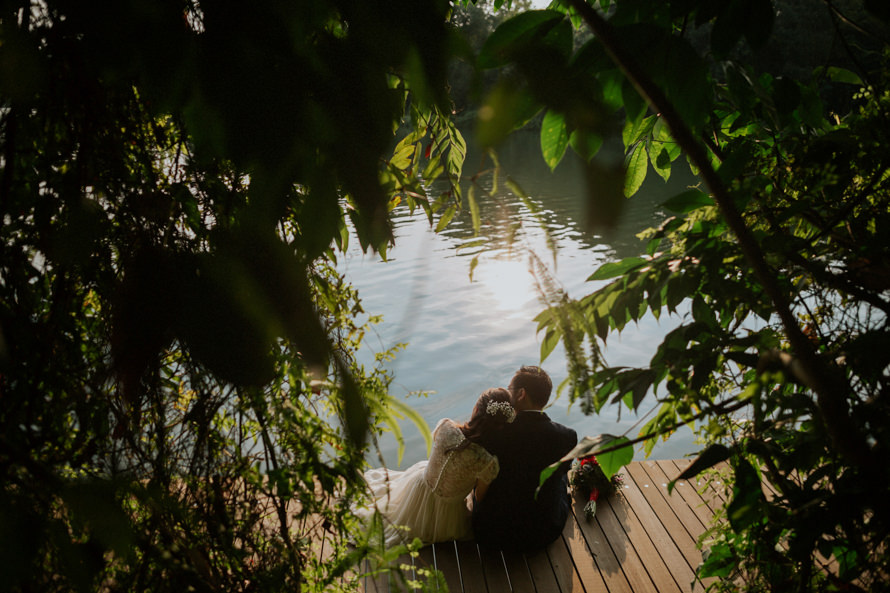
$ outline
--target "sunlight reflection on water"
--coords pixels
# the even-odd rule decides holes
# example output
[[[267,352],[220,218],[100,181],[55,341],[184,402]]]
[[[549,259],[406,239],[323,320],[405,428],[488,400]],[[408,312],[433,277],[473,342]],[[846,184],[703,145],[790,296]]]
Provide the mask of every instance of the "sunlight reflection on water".
[[[639,253],[643,246],[633,235],[641,229],[659,224],[665,215],[656,204],[685,187],[656,187],[659,197],[641,195],[629,201],[627,217],[609,238],[586,233],[577,222],[583,218],[583,192],[576,174],[567,163],[551,175],[545,166],[507,166],[507,171],[518,171],[517,180],[542,209],[540,215],[559,247],[555,268],[540,222],[511,195],[501,195],[501,204],[480,204],[484,220],[498,220],[497,208],[507,208],[524,222],[516,244],[481,254],[470,281],[470,262],[474,253],[456,248],[472,237],[469,215],[460,215],[444,233],[434,234],[421,212],[410,218],[404,209],[396,211],[395,229],[397,240],[387,262],[353,247],[340,266],[360,293],[366,312],[385,316],[367,345],[376,352],[402,342],[411,343],[388,367],[395,378],[390,392],[406,399],[433,427],[442,416],[465,421],[479,393],[490,386],[505,386],[521,364],[540,364],[540,342],[534,318],[542,309],[528,265],[527,247],[547,263],[569,296],[580,297],[594,289],[585,279],[602,263]],[[660,323],[650,316],[618,335],[611,336],[604,354],[611,365],[646,366],[663,334],[678,323],[663,316]],[[603,433],[637,435],[639,417],[631,411],[607,405],[598,416],[586,416],[563,395],[551,399],[550,418],[575,428],[581,436]],[[683,431],[655,449],[654,458],[677,458],[697,450],[690,432]],[[416,428],[406,421],[402,424],[406,445],[402,468],[427,457],[425,442]],[[564,353],[558,347],[543,364],[558,386],[567,375]],[[387,434],[379,442],[387,465],[397,466],[396,441]],[[643,414],[656,404],[651,397],[642,403]],[[417,391],[435,392],[422,399],[408,395]],[[372,364],[370,351],[363,363]]]

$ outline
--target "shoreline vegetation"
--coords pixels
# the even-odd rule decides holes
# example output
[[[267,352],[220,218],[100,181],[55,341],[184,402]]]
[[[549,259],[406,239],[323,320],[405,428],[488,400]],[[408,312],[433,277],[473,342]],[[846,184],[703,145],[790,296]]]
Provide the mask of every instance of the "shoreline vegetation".
[[[527,4],[397,0],[273,1],[249,4],[169,0],[129,3],[11,0],[0,3],[0,570],[0,591],[266,592],[338,590],[361,558],[388,567],[407,549],[380,550],[348,509],[366,496],[361,478],[366,453],[381,433],[424,420],[390,393],[394,378],[383,369],[401,345],[362,365],[355,354],[378,320],[335,268],[348,246],[350,224],[361,249],[385,254],[393,239],[391,209],[400,201],[442,232],[459,212],[468,212],[480,250],[509,239],[516,227],[483,225],[475,195],[492,187],[481,177],[464,187],[467,143],[457,127],[476,113],[474,136],[483,150],[496,147],[515,130],[534,120],[542,159],[552,171],[570,153],[584,163],[588,223],[610,229],[649,174],[668,180],[675,167],[692,168],[703,182],[663,202],[672,216],[642,234],[639,253],[589,271],[590,294],[571,299],[541,267],[534,267],[546,305],[537,317],[542,363],[561,344],[568,374],[563,391],[587,415],[611,406],[630,414],[650,409],[638,436],[645,452],[681,424],[694,424],[705,444],[685,478],[725,463],[733,473],[721,521],[702,543],[710,552],[696,574],[714,591],[888,591],[890,447],[890,184],[889,9],[879,0],[679,0],[558,0],[546,11]],[[639,368],[608,366],[607,345],[645,316],[680,315],[680,321]],[[312,549],[312,532],[321,525],[329,545],[321,556]],[[598,442],[627,447],[631,439],[600,434]],[[609,159],[602,146],[621,146],[624,158]],[[825,557],[838,561],[834,575],[819,569]],[[278,527],[266,531],[266,501]],[[302,525],[289,529],[292,504]],[[607,455],[597,446],[578,454]]]

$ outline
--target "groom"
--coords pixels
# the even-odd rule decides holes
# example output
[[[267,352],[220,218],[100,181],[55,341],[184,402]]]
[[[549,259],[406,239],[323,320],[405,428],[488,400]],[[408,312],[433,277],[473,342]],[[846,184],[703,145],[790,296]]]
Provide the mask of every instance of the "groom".
[[[475,538],[478,543],[487,547],[524,552],[532,552],[544,548],[561,534],[570,509],[566,477],[567,463],[550,477],[535,498],[541,471],[570,451],[577,443],[576,431],[550,420],[542,410],[549,400],[553,384],[546,372],[535,366],[523,366],[515,374],[508,387],[513,405],[517,412],[516,420],[492,436],[483,446],[498,458],[500,470],[483,499],[473,503],[472,524]]]

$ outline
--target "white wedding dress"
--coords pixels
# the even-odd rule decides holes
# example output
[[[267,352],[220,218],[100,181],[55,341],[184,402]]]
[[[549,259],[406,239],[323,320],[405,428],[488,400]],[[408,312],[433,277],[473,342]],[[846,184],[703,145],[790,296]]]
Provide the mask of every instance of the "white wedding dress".
[[[366,471],[364,475],[373,495],[373,506],[356,510],[359,516],[369,521],[376,508],[382,515],[384,530],[384,544],[388,548],[400,543],[407,543],[418,537],[425,543],[470,538],[470,514],[466,499],[478,480],[489,483],[496,477],[499,469],[497,458],[475,443],[459,451],[447,451],[465,439],[457,423],[447,418],[439,421],[433,433],[433,444],[429,460],[420,461],[404,471],[399,471],[377,468]]]

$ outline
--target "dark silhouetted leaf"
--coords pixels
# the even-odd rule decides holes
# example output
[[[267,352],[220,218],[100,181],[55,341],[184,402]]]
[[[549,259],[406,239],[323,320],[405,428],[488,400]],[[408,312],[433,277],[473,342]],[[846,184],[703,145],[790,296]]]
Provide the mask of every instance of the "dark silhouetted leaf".
[[[588,162],[596,156],[604,142],[603,137],[593,132],[581,130],[575,130],[570,134],[569,143],[575,153]]]
[[[670,493],[678,480],[687,480],[716,465],[728,459],[731,454],[731,450],[723,444],[712,444],[707,447],[680,475],[669,483],[668,488]]]
[[[494,147],[504,140],[511,131],[523,125],[537,113],[541,108],[529,92],[527,88],[518,86],[510,81],[505,81],[496,85],[488,95],[479,110],[477,116],[476,136],[478,144],[484,149]]]
[[[645,258],[639,257],[631,257],[615,262],[611,262],[601,265],[592,275],[587,278],[588,281],[604,280],[620,276],[628,272],[639,268],[649,263]]]
[[[588,225],[591,229],[611,229],[616,225],[627,201],[624,193],[626,174],[625,170],[621,163],[599,162],[599,159],[594,159],[585,166],[586,180],[586,217]]]
[[[699,208],[707,206],[714,206],[713,199],[702,191],[695,189],[691,189],[685,191],[670,198],[662,204],[666,208],[679,214],[684,214]]]
[[[727,516],[734,531],[738,533],[752,524],[766,520],[762,507],[765,500],[761,487],[760,479],[756,471],[747,460],[739,459],[735,466],[735,480],[733,487],[732,499],[727,507]]]
[[[504,65],[513,59],[515,52],[525,44],[529,43],[536,36],[541,37],[566,17],[558,11],[544,10],[537,10],[522,13],[505,21],[487,38],[479,54],[477,65],[482,68],[491,68]]]

